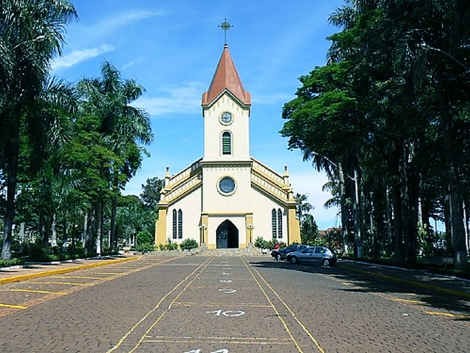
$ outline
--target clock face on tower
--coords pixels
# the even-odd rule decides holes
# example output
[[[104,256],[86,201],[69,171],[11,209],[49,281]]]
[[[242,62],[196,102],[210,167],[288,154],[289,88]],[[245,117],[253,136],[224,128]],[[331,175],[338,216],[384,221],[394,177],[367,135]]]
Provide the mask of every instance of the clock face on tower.
[[[231,113],[226,111],[227,112],[223,112],[220,116],[220,121],[224,124],[228,125],[229,124],[233,121],[233,118]]]

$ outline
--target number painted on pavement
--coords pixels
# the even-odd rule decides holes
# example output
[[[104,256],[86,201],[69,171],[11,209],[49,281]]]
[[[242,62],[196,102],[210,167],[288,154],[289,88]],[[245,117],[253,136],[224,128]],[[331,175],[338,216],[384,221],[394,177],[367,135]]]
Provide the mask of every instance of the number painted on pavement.
[[[212,353],[229,353],[228,349],[219,349],[219,350],[211,352]],[[200,353],[202,352],[201,349],[194,349],[196,350],[191,350],[183,353]]]
[[[213,313],[217,316],[221,316],[222,315],[228,317],[236,317],[241,316],[245,314],[246,313],[240,310],[235,311],[233,310],[216,310],[214,311],[209,311],[206,313]]]

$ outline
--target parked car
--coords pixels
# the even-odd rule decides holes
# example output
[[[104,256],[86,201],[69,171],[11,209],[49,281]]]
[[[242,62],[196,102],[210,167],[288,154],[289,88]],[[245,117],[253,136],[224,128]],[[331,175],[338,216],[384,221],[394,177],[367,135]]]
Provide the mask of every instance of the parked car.
[[[298,244],[293,244],[281,249],[273,249],[271,253],[271,256],[278,261],[285,260],[287,255],[291,252],[296,251],[300,251],[308,247],[308,245]]]
[[[330,266],[334,265],[337,261],[337,257],[331,250],[324,246],[309,246],[299,251],[290,252],[286,256],[286,260],[294,264],[297,263],[303,263],[318,262],[325,266]]]

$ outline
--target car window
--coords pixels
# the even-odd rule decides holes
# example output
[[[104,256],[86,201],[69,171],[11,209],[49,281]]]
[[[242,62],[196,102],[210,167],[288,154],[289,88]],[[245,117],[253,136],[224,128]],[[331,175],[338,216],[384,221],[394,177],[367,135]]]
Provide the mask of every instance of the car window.
[[[325,253],[325,248],[318,247],[316,248],[315,249],[315,253],[319,253],[321,254]]]

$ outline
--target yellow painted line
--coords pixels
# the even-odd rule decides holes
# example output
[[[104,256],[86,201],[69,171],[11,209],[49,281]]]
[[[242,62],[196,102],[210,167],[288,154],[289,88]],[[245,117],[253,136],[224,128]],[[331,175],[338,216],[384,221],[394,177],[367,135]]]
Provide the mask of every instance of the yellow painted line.
[[[178,283],[175,287],[164,296],[160,300],[155,307],[144,315],[124,336],[120,339],[116,345],[107,351],[107,353],[113,352],[121,346],[128,337],[130,335],[153,313],[158,309],[162,303],[168,296],[174,292],[185,282],[190,278],[200,269],[206,268],[213,259],[213,257],[209,257],[185,278]],[[150,327],[141,338],[137,343],[133,349],[127,353],[131,353],[135,351],[141,344],[148,335],[148,334],[153,328],[170,309],[174,302],[184,293],[188,286],[194,282],[199,276],[202,271],[202,269],[183,289],[157,319]]]
[[[299,351],[299,352],[303,352],[293,337],[292,333],[290,331],[274,305],[252,272],[255,272],[263,282],[277,298],[284,306],[288,310],[291,315],[309,337],[314,344],[321,353],[325,353],[324,349],[320,345],[313,335],[297,317],[290,307],[284,301],[278,294],[261,275],[254,267],[249,267],[245,259],[243,259],[245,266],[251,274],[255,281],[266,297],[267,299],[273,307],[273,308],[286,329],[286,330],[291,336]]]
[[[440,312],[425,312],[426,314],[431,315],[443,316],[450,317],[456,317],[456,315],[450,313]]]
[[[102,275],[119,275],[123,273],[127,273],[125,272],[97,272],[99,273],[95,273],[93,274]]]
[[[20,289],[11,289],[6,291],[13,292],[24,292],[29,293],[48,294],[53,294],[62,295],[66,295],[69,293],[65,292],[58,292],[50,291],[38,290]]]
[[[0,303],[0,307],[3,307],[17,309],[27,309],[29,308],[25,306],[15,305]]]
[[[436,291],[441,293],[454,295],[455,296],[470,298],[470,293],[467,293],[455,290],[449,289],[434,285],[426,284],[421,282],[410,280],[403,279],[396,277],[376,273],[364,270],[353,268],[343,264],[338,264],[337,267],[353,272],[370,276],[403,283],[422,288]]]
[[[139,256],[128,257],[128,258],[108,260],[82,265],[78,265],[55,270],[52,270],[27,274],[24,275],[14,276],[7,278],[0,279],[0,284],[16,282],[37,278],[49,276],[62,274],[76,271],[115,264],[123,262],[132,261],[136,260],[140,258]]]
[[[88,279],[99,280],[104,278],[106,277],[99,277],[83,276],[68,275],[64,276],[51,276],[51,278],[66,279],[72,278],[73,279]]]
[[[50,281],[34,281],[32,282],[28,282],[31,283],[37,284],[58,285],[65,285],[84,286],[88,286],[91,285],[87,283],[71,282],[64,282],[56,281],[58,282]]]
[[[417,300],[413,300],[397,298],[391,298],[392,301],[405,303],[408,304],[423,304],[423,301]]]

